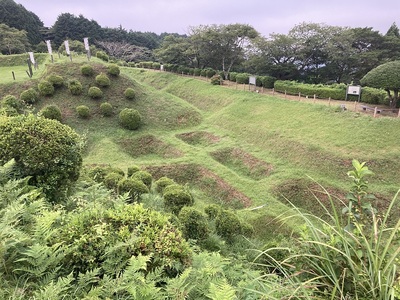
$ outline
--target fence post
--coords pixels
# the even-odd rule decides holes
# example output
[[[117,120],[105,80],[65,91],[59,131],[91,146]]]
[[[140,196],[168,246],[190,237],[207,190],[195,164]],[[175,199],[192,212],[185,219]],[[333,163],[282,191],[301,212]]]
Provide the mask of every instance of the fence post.
[[[274,95],[275,91],[274,87],[272,90],[272,95]]]
[[[299,92],[298,97],[299,102],[301,99],[301,92]]]
[[[377,107],[375,107],[374,112],[373,118],[374,117],[375,119],[377,112]]]
[[[331,97],[329,97],[329,101],[328,102],[330,107],[331,103]]]
[[[354,110],[357,111],[357,101],[355,101],[354,104]]]
[[[313,103],[317,102],[316,101],[316,94],[314,94],[314,98]]]
[[[399,119],[400,115],[400,107],[399,109],[397,118],[398,117]]]
[[[286,100],[287,93],[286,89],[285,92],[285,98]]]

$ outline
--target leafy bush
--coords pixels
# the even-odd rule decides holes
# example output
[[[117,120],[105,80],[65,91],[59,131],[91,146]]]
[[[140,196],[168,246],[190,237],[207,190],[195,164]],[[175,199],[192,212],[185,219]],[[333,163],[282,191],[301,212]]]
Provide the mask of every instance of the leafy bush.
[[[211,77],[211,84],[214,85],[221,85],[222,79],[220,75],[215,75]]]
[[[50,75],[46,77],[47,82],[48,81],[56,88],[62,87],[64,84],[64,80],[62,76],[54,74],[50,74]]]
[[[249,82],[249,75],[246,73],[238,73],[236,76],[236,82],[240,84],[248,84]]]
[[[44,193],[53,201],[60,201],[62,196],[68,187],[78,179],[82,162],[81,151],[81,138],[71,128],[57,121],[44,118],[38,118],[32,115],[9,118],[0,123],[0,147],[1,151],[0,160],[0,164],[3,164],[14,158],[16,163],[16,174],[21,177],[31,176],[30,183],[38,187],[42,188]]]
[[[134,165],[129,167],[128,166],[127,172],[127,176],[130,177],[135,173],[141,170],[139,167],[139,166]]]
[[[169,185],[165,187],[163,195],[165,208],[166,207],[167,208],[175,214],[177,215],[181,209],[185,206],[187,206],[192,205],[194,201],[193,200],[192,195],[183,186],[178,184],[173,184],[175,185]]]
[[[190,207],[183,207],[180,211],[178,216],[183,228],[182,229],[183,234],[186,239],[202,240],[208,238],[209,233],[209,229],[207,219],[205,215],[198,210],[194,208]]]
[[[215,220],[218,215],[222,212],[222,208],[218,205],[214,204],[212,204],[205,207],[205,212],[210,220]]]
[[[52,83],[46,80],[42,80],[38,85],[38,89],[41,95],[46,96],[50,96],[54,94],[55,90],[55,89]]]
[[[107,68],[107,73],[112,76],[119,76],[120,74],[120,69],[118,65],[116,64],[109,64]]]
[[[206,69],[206,75],[208,78],[212,78],[215,74],[216,76],[216,71],[212,69]]]
[[[113,106],[109,103],[105,102],[100,105],[100,111],[102,115],[103,116],[107,117],[112,115],[113,113]]]
[[[368,87],[364,87],[362,88],[361,97],[361,101],[367,103],[374,104],[378,104],[389,105],[390,103],[387,92],[385,90]]]
[[[235,82],[236,82],[236,77],[238,73],[236,72],[229,72],[229,76],[228,76],[230,81]]]
[[[97,51],[96,53],[96,57],[104,61],[108,62],[109,60],[109,56],[103,51]]]
[[[200,76],[201,74],[201,69],[199,68],[195,68],[194,71],[194,75],[196,76]]]
[[[119,121],[122,127],[123,127],[130,130],[134,130],[138,129],[141,123],[141,117],[138,111],[134,109],[124,108],[119,114]]]
[[[279,92],[287,92],[288,94],[297,95],[300,93],[304,96],[313,96],[314,94],[319,98],[329,99],[328,98],[339,100],[344,100],[346,95],[346,85],[344,84],[325,85],[319,84],[307,84],[299,83],[295,81],[285,81],[277,80],[274,85],[275,90]]]
[[[60,122],[62,121],[62,116],[60,108],[56,105],[47,105],[40,110],[39,115],[45,118],[50,119],[56,120]]]
[[[149,193],[149,188],[140,180],[136,178],[131,177],[129,178],[125,178],[119,181],[117,186],[118,192],[119,194],[123,194],[128,193],[132,201],[138,201],[140,200],[140,196],[143,194]]]
[[[239,217],[231,210],[224,210],[219,213],[215,219],[216,233],[227,240],[228,242],[232,242],[235,238],[237,236],[245,233],[245,229],[250,232],[250,225],[247,224],[241,221]]]
[[[88,91],[88,96],[92,98],[93,99],[98,99],[102,97],[103,97],[103,93],[101,89],[97,87],[90,87]]]
[[[106,74],[102,73],[98,75],[97,75],[95,79],[97,85],[99,85],[101,87],[106,87],[110,86],[111,82],[109,78]]]
[[[85,119],[89,118],[90,116],[90,110],[88,106],[84,105],[81,105],[76,107],[76,111],[78,115],[78,117]]]
[[[162,177],[155,181],[156,191],[161,194],[163,194],[165,188],[170,185],[176,184],[176,182],[174,180],[167,177]]]
[[[35,89],[31,88],[24,91],[20,94],[20,100],[21,100],[28,104],[33,104],[37,102],[39,98],[39,96]]]
[[[127,88],[124,93],[125,98],[131,100],[135,99],[136,94],[134,89],[130,88]]]
[[[94,73],[94,68],[90,65],[88,64],[84,64],[86,65],[81,66],[81,74],[85,76],[93,76],[95,72]]]
[[[5,108],[12,108],[19,112],[21,111],[23,107],[23,103],[13,95],[7,95],[2,99],[1,104],[1,106]]]
[[[124,176],[119,173],[113,172],[109,172],[104,178],[104,185],[109,189],[111,189],[117,191],[118,185],[118,183],[122,180]]]
[[[76,79],[72,79],[68,81],[68,88],[71,94],[74,95],[81,95],[83,91],[83,89],[82,85],[80,81]]]
[[[153,178],[151,174],[149,172],[145,171],[143,171],[139,170],[139,171],[133,173],[131,177],[135,179],[139,180],[144,183],[147,187],[149,190],[151,187]]]
[[[262,86],[266,88],[270,89],[274,88],[274,84],[276,80],[276,78],[271,76],[257,76],[257,86]]]

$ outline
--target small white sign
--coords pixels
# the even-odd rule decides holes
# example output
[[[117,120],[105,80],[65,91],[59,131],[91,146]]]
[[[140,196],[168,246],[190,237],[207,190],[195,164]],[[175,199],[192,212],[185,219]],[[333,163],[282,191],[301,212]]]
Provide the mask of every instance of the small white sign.
[[[51,56],[52,54],[52,48],[50,40],[46,40],[46,41],[48,52]]]
[[[164,70],[164,66],[162,65],[160,65],[160,70],[163,71]]]
[[[66,51],[67,54],[70,55],[69,42],[67,39],[64,43]]]
[[[31,63],[35,65],[35,61],[33,52],[28,52],[30,59]]]
[[[89,51],[89,42],[87,37],[84,38],[84,44],[86,52],[87,51]]]
[[[356,95],[360,95],[361,93],[361,86],[348,86],[347,93],[347,94]]]
[[[250,76],[249,79],[249,84],[257,85],[256,84],[256,76]]]

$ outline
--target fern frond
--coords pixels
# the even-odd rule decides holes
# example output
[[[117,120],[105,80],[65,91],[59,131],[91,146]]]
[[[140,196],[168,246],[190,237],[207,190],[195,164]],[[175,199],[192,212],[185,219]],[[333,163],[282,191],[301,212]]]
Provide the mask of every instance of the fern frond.
[[[12,159],[2,166],[0,166],[0,185],[4,184],[12,178],[12,174],[15,168],[15,161],[16,160]]]
[[[59,299],[64,299],[68,293],[68,292],[72,287],[72,283],[74,279],[71,272],[67,277],[63,277],[59,278],[56,282],[54,281],[49,282],[49,283],[39,290],[34,293],[34,299],[40,300]]]
[[[227,283],[226,279],[224,279],[217,283],[211,283],[207,297],[213,300],[237,300],[236,293],[235,289],[230,285]]]
[[[165,288],[166,296],[167,294],[168,299],[172,299],[183,300],[188,298],[191,291],[195,286],[195,282],[193,282],[190,278],[190,277],[192,270],[191,268],[188,268],[179,276],[175,278],[169,279],[167,280],[167,284]]]

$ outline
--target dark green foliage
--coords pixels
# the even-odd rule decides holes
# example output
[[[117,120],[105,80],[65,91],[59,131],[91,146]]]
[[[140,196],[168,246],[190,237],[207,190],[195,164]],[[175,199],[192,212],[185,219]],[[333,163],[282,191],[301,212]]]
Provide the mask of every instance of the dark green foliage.
[[[138,166],[135,165],[133,166],[128,167],[127,172],[127,176],[130,177],[135,173],[141,170]]]
[[[130,130],[135,130],[139,128],[141,123],[141,117],[138,111],[134,109],[126,108],[119,113],[119,122],[121,125],[123,127]]]
[[[62,116],[60,108],[56,105],[47,105],[40,110],[39,115],[45,118],[50,119],[56,120],[60,122],[62,121]]]
[[[153,178],[151,174],[150,173],[146,171],[143,171],[139,170],[141,171],[134,172],[131,177],[135,179],[139,180],[144,183],[147,187],[149,190],[151,187]]]
[[[69,187],[78,179],[80,168],[82,163],[80,138],[71,128],[57,121],[44,118],[38,118],[32,115],[7,118],[0,125],[0,164],[4,164],[13,158],[15,159],[17,172],[21,177],[31,176],[30,181],[31,184],[42,188],[51,201],[59,201],[65,190]]]
[[[300,83],[293,81],[285,81],[277,80],[274,86],[275,90],[279,92],[285,92],[289,93],[287,94],[298,95],[300,92],[302,96],[313,96],[314,94],[319,98],[329,99],[328,98],[339,100],[344,100],[346,95],[346,85],[344,84],[322,85],[324,84],[308,84]]]
[[[93,76],[95,72],[94,73],[94,69],[91,65],[87,64],[84,64],[86,65],[81,66],[81,71],[82,75],[87,76]]]
[[[248,84],[249,82],[249,75],[245,73],[238,73],[236,76],[236,82],[240,84]]]
[[[104,178],[104,184],[108,189],[112,189],[116,191],[117,191],[118,183],[122,180],[124,176],[120,174],[115,172],[110,172],[112,173],[108,173]]]
[[[206,77],[211,78],[215,75],[216,75],[216,71],[212,69],[207,69],[206,72]]]
[[[47,75],[46,80],[49,81],[55,88],[59,88],[63,86],[64,84],[64,80],[62,76],[54,74],[52,74],[48,76]]]
[[[112,115],[113,113],[113,106],[109,103],[105,102],[100,105],[100,111],[102,115],[102,116],[107,117]]]
[[[52,83],[46,80],[42,80],[38,85],[38,89],[41,95],[46,96],[50,96],[54,94],[55,89]]]
[[[23,107],[23,103],[13,95],[7,95],[2,99],[1,104],[1,106],[4,108],[12,108],[19,112],[21,111]]]
[[[257,76],[257,84],[258,82],[261,84],[257,86],[262,86],[266,88],[270,89],[274,88],[274,84],[276,80],[276,78],[271,76]]]
[[[88,91],[88,96],[92,98],[93,99],[98,99],[103,97],[103,93],[101,89],[97,87],[90,87]]]
[[[76,107],[76,111],[79,117],[85,119],[89,118],[90,116],[90,110],[88,106],[84,105],[81,105]]]
[[[221,85],[222,79],[220,75],[215,75],[213,76],[212,76],[210,80],[212,85]]]
[[[236,77],[238,73],[236,72],[229,72],[229,73],[228,77],[229,75],[229,80],[233,82],[236,82]]]
[[[242,234],[251,232],[251,226],[241,221],[239,217],[231,210],[223,210],[217,216],[215,220],[216,232],[219,235],[224,238],[229,242],[233,241],[235,237]]]
[[[124,93],[125,98],[131,100],[135,99],[136,94],[134,89],[130,88],[127,88]]]
[[[203,240],[208,238],[209,233],[209,229],[207,219],[205,215],[197,209],[190,207],[183,207],[180,211],[178,216],[183,228],[182,229],[185,239]]]
[[[192,195],[187,190],[184,186],[176,184],[172,185],[169,185],[165,187],[163,195],[165,207],[171,211],[175,214],[179,214],[180,210],[185,206],[189,206],[193,204],[194,201]]]
[[[361,97],[361,102],[363,102],[373,104],[379,104],[388,105],[390,101],[388,96],[386,92],[382,89],[378,89],[369,87],[364,87],[362,88]]]
[[[166,187],[170,185],[176,184],[176,182],[174,180],[164,176],[164,177],[159,178],[156,182],[155,180],[155,187],[157,192],[161,194],[163,194]]]
[[[109,78],[106,74],[102,73],[98,75],[97,75],[95,79],[97,85],[99,85],[101,87],[106,87],[110,86],[111,82]]]
[[[110,170],[110,167],[96,166],[95,167],[89,168],[87,172],[88,176],[95,181],[99,183],[104,181],[104,178],[109,174]]]
[[[117,185],[117,189],[119,194],[123,194],[128,193],[132,201],[138,201],[140,200],[140,196],[143,194],[149,193],[149,189],[142,181],[137,178],[129,177],[131,178],[125,178],[120,180]]]
[[[96,57],[104,61],[108,62],[109,60],[109,56],[103,51],[98,51],[97,50]]]
[[[215,220],[217,216],[221,213],[222,209],[221,206],[215,204],[211,204],[211,205],[206,206],[204,210],[210,220]]]
[[[201,69],[197,68],[195,68],[194,71],[194,75],[196,76],[200,76],[201,72]]]
[[[120,69],[118,65],[116,64],[109,64],[107,67],[107,73],[112,76],[119,76],[120,74]]]
[[[81,95],[83,91],[83,89],[82,85],[80,81],[76,79],[72,79],[68,81],[68,88],[71,94],[74,95]]]
[[[39,96],[35,89],[31,88],[24,91],[20,94],[20,100],[21,100],[28,104],[33,104],[37,102],[39,98]]]

